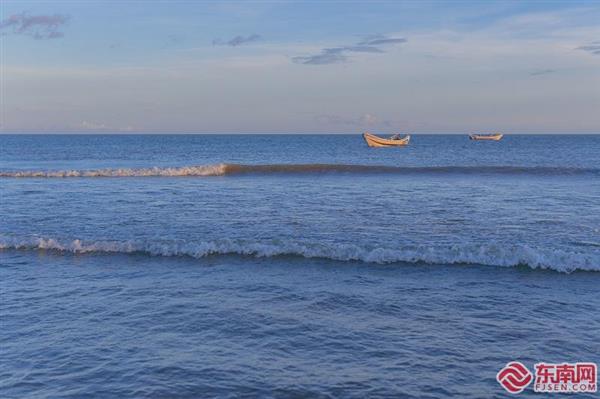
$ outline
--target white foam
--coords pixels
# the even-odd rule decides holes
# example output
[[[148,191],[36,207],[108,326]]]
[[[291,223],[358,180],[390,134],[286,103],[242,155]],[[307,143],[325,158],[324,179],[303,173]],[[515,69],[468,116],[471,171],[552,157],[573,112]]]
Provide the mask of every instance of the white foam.
[[[92,170],[81,170],[35,171],[4,171],[0,172],[0,177],[5,177],[24,178],[28,177],[39,178],[58,178],[81,177],[150,177],[154,176],[158,177],[195,176],[219,176],[226,173],[227,164],[214,164],[216,165],[193,166],[162,168],[156,167],[135,169],[131,168],[104,169]]]
[[[160,241],[147,242],[135,241],[83,241],[78,239],[67,241],[41,237],[19,238],[0,235],[0,249],[47,250],[71,253],[142,253],[154,256],[185,256],[200,258],[212,255],[238,255],[259,257],[290,256],[298,256],[308,258],[320,258],[338,261],[356,261],[381,264],[403,263],[450,264],[467,264],[510,267],[522,265],[535,269],[548,269],[569,273],[577,270],[592,271],[600,271],[600,253],[595,252],[591,253],[573,252],[556,249],[542,249],[521,245],[510,246],[495,244],[468,244],[441,246],[407,246],[403,248],[364,248],[356,245],[342,244],[331,245],[291,242],[286,243],[230,240],[229,239],[198,242]]]

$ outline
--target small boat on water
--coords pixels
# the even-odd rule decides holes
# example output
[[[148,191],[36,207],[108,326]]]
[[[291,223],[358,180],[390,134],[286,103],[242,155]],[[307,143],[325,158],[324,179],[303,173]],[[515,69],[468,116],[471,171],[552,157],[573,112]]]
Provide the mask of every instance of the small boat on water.
[[[382,138],[372,134],[366,132],[362,135],[369,147],[384,147],[405,146],[409,143],[410,139],[410,134],[403,137],[397,134],[392,136],[389,138]]]
[[[497,133],[493,134],[470,134],[469,137],[472,140],[480,140],[497,141],[501,140],[503,136],[504,135],[500,133]]]

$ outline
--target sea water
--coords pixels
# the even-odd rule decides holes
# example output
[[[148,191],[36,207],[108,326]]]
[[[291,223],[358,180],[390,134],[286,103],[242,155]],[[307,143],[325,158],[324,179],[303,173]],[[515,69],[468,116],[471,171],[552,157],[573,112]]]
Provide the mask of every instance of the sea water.
[[[0,394],[4,397],[379,397],[490,397],[504,395],[495,374],[507,363],[516,359],[531,368],[535,362],[600,361],[600,135],[509,135],[499,142],[475,142],[458,135],[414,135],[406,148],[369,149],[359,135],[164,135],[0,135]]]

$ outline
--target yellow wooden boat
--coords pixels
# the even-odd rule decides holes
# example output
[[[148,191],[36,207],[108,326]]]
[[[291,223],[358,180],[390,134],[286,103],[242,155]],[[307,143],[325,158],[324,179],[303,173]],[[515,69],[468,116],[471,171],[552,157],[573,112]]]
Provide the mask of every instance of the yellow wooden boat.
[[[409,143],[410,139],[410,134],[403,137],[399,137],[399,135],[395,135],[387,139],[379,137],[375,135],[366,132],[362,135],[369,147],[384,147],[405,146]]]
[[[503,136],[504,135],[500,133],[497,133],[493,134],[470,134],[469,136],[471,140],[480,140],[497,141],[501,140]]]

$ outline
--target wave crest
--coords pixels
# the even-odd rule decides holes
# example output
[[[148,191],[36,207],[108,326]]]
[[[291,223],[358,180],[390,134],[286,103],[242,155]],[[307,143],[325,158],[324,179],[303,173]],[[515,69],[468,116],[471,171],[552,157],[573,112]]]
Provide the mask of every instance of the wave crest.
[[[559,175],[600,175],[600,169],[568,167],[553,167],[537,166],[533,167],[509,166],[438,166],[424,167],[342,164],[277,164],[255,165],[234,164],[220,163],[221,164],[174,167],[126,168],[111,168],[91,170],[40,170],[0,171],[0,177],[11,178],[63,178],[86,177],[151,177],[216,176],[250,174],[310,174],[329,173],[380,174],[384,173],[412,175],[419,174],[463,174],[524,175],[548,176]]]
[[[499,266],[527,266],[533,269],[547,269],[569,273],[577,270],[588,271],[600,271],[600,254],[579,253],[555,249],[540,249],[522,245],[510,246],[495,244],[469,244],[438,246],[430,246],[418,245],[399,248],[369,248],[346,244],[329,245],[293,242],[255,242],[229,239],[198,242],[170,241],[102,241],[62,240],[41,237],[19,238],[0,235],[0,249],[37,250],[50,250],[60,252],[80,254],[91,253],[119,253],[123,254],[140,253],[152,256],[186,256],[196,258],[218,255],[235,255],[261,257],[292,256],[327,259],[335,261],[355,261],[380,264],[407,263],[419,263],[443,265],[452,264]]]
[[[157,167],[147,168],[127,168],[87,170],[77,170],[37,171],[33,170],[29,171],[0,171],[0,177],[27,178],[58,178],[81,177],[163,177],[171,176],[173,177],[180,176],[218,176],[226,173],[227,164],[217,164],[215,165],[174,167],[161,168]]]

